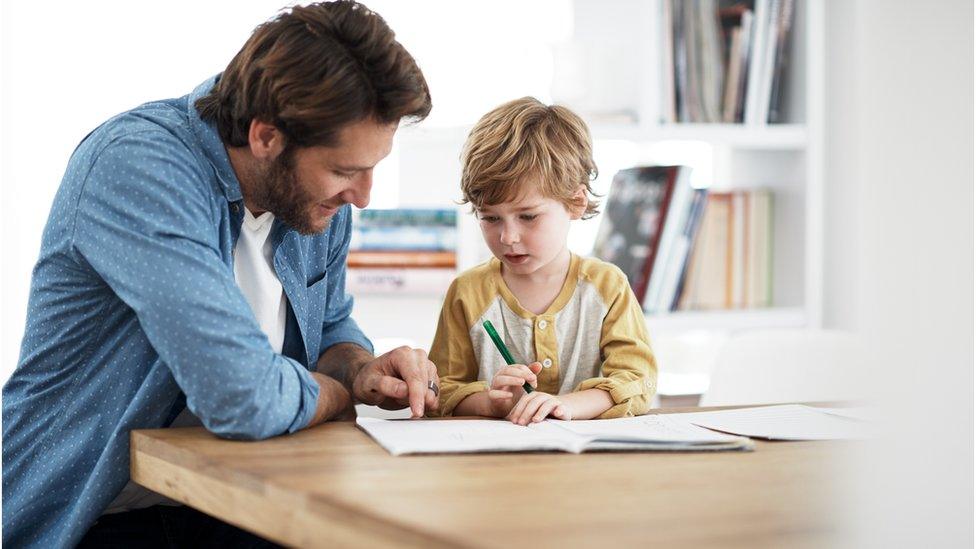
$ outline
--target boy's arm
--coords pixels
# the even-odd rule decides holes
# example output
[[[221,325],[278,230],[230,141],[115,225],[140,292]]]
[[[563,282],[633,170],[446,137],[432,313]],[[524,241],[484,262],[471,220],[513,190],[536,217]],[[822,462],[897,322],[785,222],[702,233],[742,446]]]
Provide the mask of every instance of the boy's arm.
[[[608,391],[602,389],[594,388],[574,392],[562,395],[558,397],[564,406],[568,406],[572,419],[579,420],[592,419],[600,416],[613,407],[615,404]]]
[[[459,299],[456,279],[448,289],[439,318],[435,336],[429,352],[429,359],[436,365],[440,382],[439,410],[427,412],[432,416],[469,415],[483,415],[471,407],[477,404],[477,400],[461,407],[458,406],[472,395],[486,391],[488,384],[483,381],[477,381],[478,373],[478,365],[468,333],[468,324],[464,311],[464,303]]]
[[[586,380],[577,387],[576,392],[581,393],[596,389],[605,392],[612,402],[611,406],[596,416],[603,419],[641,415],[650,410],[651,400],[656,390],[657,376],[656,360],[651,350],[643,313],[622,272],[616,271],[608,288],[600,288],[610,306],[603,323],[600,346],[603,360],[602,377]],[[563,395],[563,400],[570,395]]]

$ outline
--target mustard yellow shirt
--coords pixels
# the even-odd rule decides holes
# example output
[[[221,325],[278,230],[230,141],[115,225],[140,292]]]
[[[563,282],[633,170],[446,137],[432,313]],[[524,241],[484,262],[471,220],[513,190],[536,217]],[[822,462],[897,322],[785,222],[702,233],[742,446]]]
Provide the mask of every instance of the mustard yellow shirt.
[[[615,404],[599,418],[614,418],[644,414],[649,410],[657,379],[657,366],[650,345],[643,313],[622,271],[614,265],[592,258],[581,258],[573,253],[567,277],[556,299],[544,313],[537,315],[523,308],[502,279],[500,261],[496,258],[463,273],[448,288],[429,356],[437,367],[440,379],[440,406],[437,415],[452,415],[456,406],[467,396],[487,389],[492,378],[506,364],[481,324],[490,320],[519,364],[542,362],[543,368],[538,377],[538,390],[555,395],[595,388],[607,391]]]

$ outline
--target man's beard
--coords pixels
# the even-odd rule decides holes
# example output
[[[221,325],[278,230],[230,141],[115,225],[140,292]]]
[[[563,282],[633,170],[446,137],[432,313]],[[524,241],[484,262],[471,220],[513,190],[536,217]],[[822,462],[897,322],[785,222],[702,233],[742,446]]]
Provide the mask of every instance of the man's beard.
[[[321,228],[315,227],[312,213],[316,208],[318,202],[299,182],[295,165],[295,149],[289,146],[278,155],[263,174],[258,174],[257,178],[260,188],[256,201],[261,208],[271,212],[281,221],[303,235],[317,234],[327,228],[331,219]]]

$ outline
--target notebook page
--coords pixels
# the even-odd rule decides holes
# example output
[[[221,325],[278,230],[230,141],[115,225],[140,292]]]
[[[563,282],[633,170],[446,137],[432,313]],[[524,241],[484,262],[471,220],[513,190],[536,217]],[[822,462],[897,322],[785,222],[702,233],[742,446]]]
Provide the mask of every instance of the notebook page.
[[[742,440],[738,437],[715,432],[665,414],[660,414],[616,419],[564,421],[560,420],[550,420],[546,421],[576,434],[588,437],[592,440],[611,441],[640,441],[669,443],[700,444],[733,442]]]
[[[673,414],[676,418],[691,422],[697,425],[724,432],[753,437],[775,440],[826,440],[867,438],[870,434],[869,425],[863,422],[825,413],[810,407],[796,404],[677,414]]]
[[[357,424],[393,455],[425,453],[457,453],[550,450],[577,451],[581,441],[574,435],[546,429],[533,429],[500,420],[387,420],[372,418],[357,418]]]

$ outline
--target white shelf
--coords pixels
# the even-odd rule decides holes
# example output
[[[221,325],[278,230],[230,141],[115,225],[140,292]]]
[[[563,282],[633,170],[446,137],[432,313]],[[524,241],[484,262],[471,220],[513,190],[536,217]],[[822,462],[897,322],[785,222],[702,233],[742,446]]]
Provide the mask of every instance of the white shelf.
[[[751,309],[720,311],[686,311],[657,315],[645,315],[646,321],[652,340],[656,334],[695,331],[718,331],[733,332],[751,329],[782,328],[799,328],[808,325],[807,316],[803,308],[771,308],[767,309]]]
[[[807,146],[807,130],[804,124],[790,124],[759,126],[751,126],[739,124],[696,124],[682,123],[645,127],[634,125],[595,125],[592,129],[594,139],[614,139],[647,142],[671,140],[680,141],[702,141],[717,145],[726,145],[734,148],[770,150],[804,150]]]

